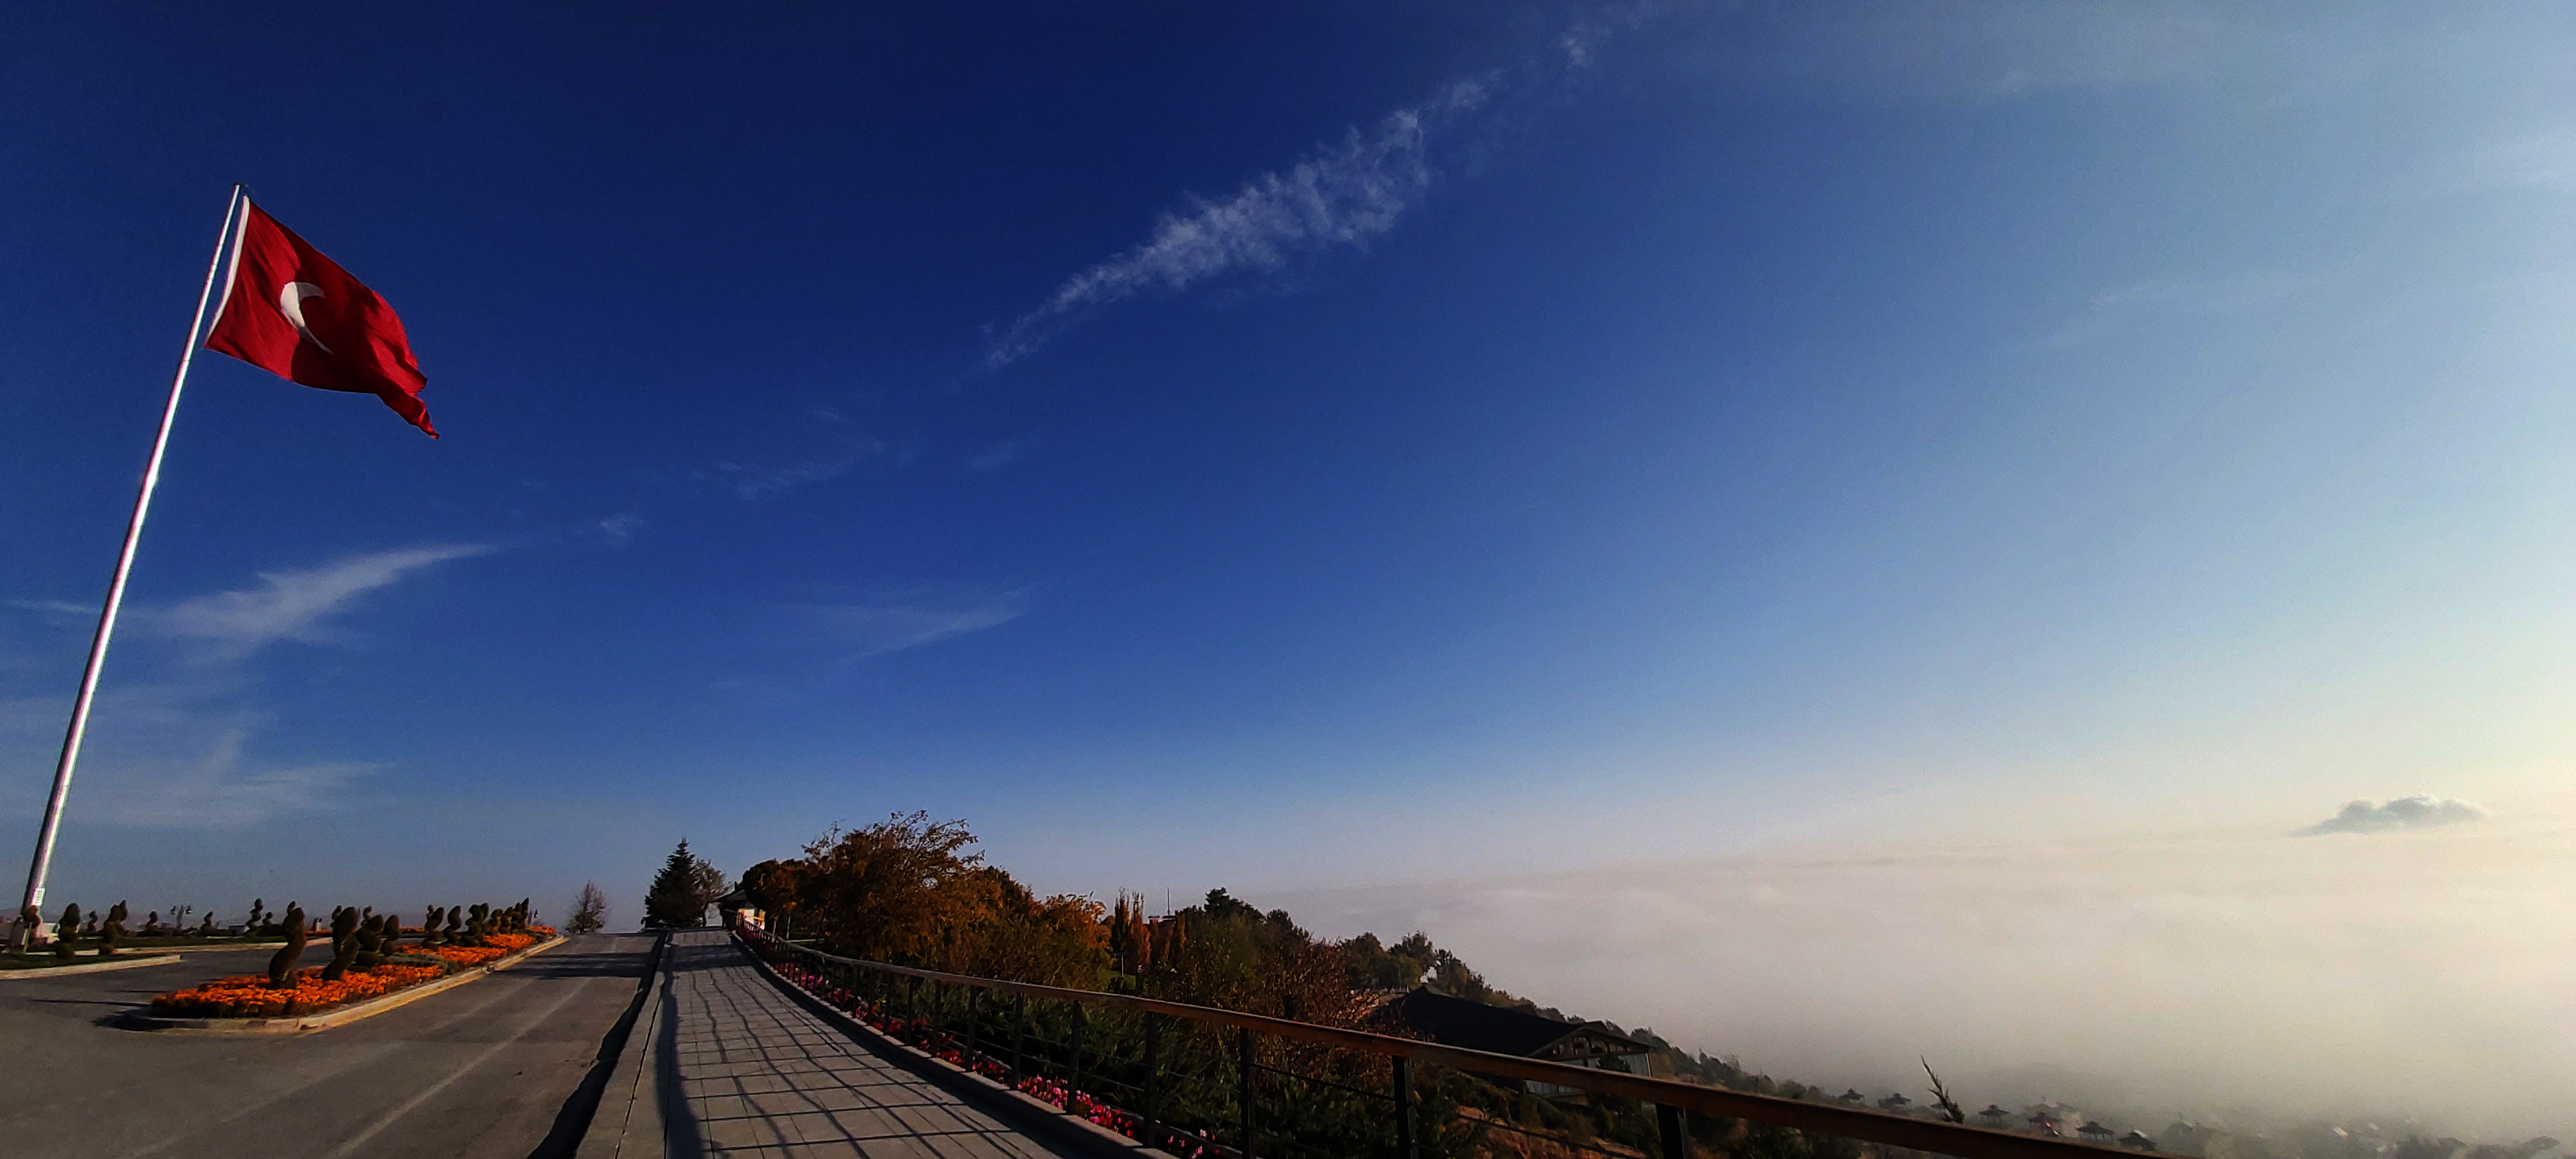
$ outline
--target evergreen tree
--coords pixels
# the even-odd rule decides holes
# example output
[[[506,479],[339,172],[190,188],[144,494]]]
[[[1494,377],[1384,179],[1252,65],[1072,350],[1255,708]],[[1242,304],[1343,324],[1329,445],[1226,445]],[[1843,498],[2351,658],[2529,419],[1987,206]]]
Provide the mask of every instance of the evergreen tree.
[[[684,838],[669,856],[650,887],[645,902],[647,924],[678,928],[703,926],[705,909],[723,890],[723,876],[704,860],[692,855]]]

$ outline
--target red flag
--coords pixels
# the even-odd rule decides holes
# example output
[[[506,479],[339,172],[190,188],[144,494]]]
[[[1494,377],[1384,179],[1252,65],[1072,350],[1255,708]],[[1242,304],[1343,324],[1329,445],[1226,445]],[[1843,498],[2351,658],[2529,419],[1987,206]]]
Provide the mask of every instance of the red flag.
[[[426,385],[398,316],[386,302],[319,251],[245,200],[243,221],[222,306],[207,346],[298,383],[327,390],[374,394],[414,426],[437,438],[418,394]]]

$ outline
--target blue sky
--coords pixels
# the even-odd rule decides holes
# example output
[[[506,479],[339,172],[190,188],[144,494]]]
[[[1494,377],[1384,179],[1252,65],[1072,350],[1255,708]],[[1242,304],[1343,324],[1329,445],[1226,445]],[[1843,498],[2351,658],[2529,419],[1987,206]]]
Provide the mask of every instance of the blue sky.
[[[1683,5],[954,5],[932,13],[115,8],[21,14],[0,73],[0,431],[0,824],[31,835],[80,657],[224,194],[232,181],[394,303],[413,335],[444,441],[425,440],[368,399],[303,390],[216,356],[192,380],[65,832],[56,895],[212,904],[566,896],[587,876],[626,899],[682,833],[727,870],[899,809],[968,817],[999,858],[1050,889],[1320,887],[1807,845],[2316,822],[2354,797],[2460,796],[2507,814],[2565,807],[2576,447],[2565,254],[2576,229],[2576,49],[2564,9],[2157,4]]]

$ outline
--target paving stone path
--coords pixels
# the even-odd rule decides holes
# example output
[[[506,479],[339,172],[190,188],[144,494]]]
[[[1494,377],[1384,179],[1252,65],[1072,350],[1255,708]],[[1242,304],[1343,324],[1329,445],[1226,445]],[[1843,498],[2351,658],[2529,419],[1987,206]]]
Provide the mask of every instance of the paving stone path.
[[[1030,1139],[859,1043],[777,989],[721,931],[692,931],[675,934],[667,958],[668,976],[652,1044],[664,1139],[672,1156],[830,1156],[1042,1159],[1066,1154]]]

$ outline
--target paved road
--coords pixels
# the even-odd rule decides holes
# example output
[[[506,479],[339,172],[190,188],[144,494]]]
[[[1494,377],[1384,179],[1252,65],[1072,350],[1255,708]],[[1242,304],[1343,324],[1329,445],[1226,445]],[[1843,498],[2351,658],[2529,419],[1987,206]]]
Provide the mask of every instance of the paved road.
[[[528,1156],[548,1131],[633,996],[654,940],[643,935],[590,935],[549,951],[502,972],[355,1024],[293,1036],[193,1036],[132,1032],[103,1025],[103,1020],[162,991],[263,968],[268,951],[191,953],[172,965],[41,980],[0,979],[0,1154],[26,1159],[164,1156],[173,1159],[379,1159]]]
[[[1012,1159],[1043,1159],[1064,1154],[1016,1133],[975,1107],[871,1051],[776,988],[720,930],[676,933],[666,964],[667,982],[654,1018],[636,1032],[653,1034],[654,1083],[661,1088],[666,1139],[630,1140],[621,1155],[760,1157]]]

